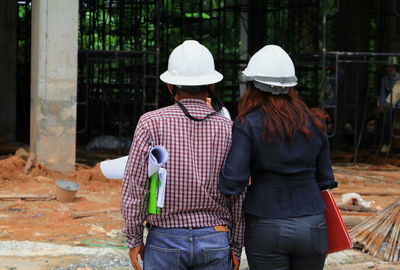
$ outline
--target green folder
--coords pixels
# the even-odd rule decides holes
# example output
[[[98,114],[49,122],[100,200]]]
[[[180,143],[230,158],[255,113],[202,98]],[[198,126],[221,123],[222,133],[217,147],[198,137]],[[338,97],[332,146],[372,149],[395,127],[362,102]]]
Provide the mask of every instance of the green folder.
[[[148,213],[151,214],[158,214],[160,213],[160,209],[157,206],[157,190],[159,183],[158,176],[158,172],[155,172],[154,174],[150,176],[150,186],[149,190],[148,209]]]

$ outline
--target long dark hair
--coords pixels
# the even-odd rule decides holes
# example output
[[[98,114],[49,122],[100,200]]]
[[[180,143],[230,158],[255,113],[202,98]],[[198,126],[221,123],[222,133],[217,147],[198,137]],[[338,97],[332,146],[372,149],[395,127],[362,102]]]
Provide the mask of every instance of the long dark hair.
[[[328,118],[328,115],[323,110],[315,108],[310,109],[297,95],[291,87],[287,94],[275,95],[265,92],[260,91],[254,87],[253,83],[249,83],[247,90],[244,94],[239,104],[237,119],[242,122],[247,114],[254,110],[259,109],[263,112],[263,116],[264,128],[261,134],[261,138],[264,139],[268,131],[268,136],[267,141],[273,141],[285,135],[290,142],[293,138],[295,131],[299,130],[305,134],[310,140],[312,137],[312,133],[307,126],[307,116],[309,116],[312,124],[321,129],[324,130],[324,120]]]

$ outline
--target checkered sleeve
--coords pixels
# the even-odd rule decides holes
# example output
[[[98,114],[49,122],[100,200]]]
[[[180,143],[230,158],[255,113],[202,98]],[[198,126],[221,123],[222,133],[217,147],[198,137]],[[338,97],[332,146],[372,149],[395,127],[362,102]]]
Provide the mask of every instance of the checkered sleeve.
[[[148,192],[148,179],[147,175],[148,159],[148,154],[151,147],[151,138],[149,130],[141,119],[138,124],[135,132],[127,163],[125,170],[122,188],[121,211],[125,224],[123,231],[126,237],[127,244],[130,248],[141,245],[143,241],[143,225],[146,215],[147,202]]]
[[[229,196],[229,200],[231,213],[232,217],[231,234],[231,247],[238,261],[240,261],[242,249],[244,245],[244,234],[245,224],[244,213],[242,210],[242,205],[245,194],[245,190],[242,194],[233,196]]]

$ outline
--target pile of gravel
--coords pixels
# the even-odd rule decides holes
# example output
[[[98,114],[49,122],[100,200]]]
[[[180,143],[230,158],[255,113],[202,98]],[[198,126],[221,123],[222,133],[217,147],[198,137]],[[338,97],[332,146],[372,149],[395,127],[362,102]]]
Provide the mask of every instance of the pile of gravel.
[[[23,241],[0,241],[0,256],[23,257],[34,257],[43,256],[52,257],[71,256],[75,255],[100,257],[109,255],[120,256],[123,254],[126,254],[126,251],[119,250],[111,248],[99,248],[79,247],[64,245],[44,243],[39,242]]]
[[[82,258],[80,261],[67,266],[51,268],[51,270],[132,270],[127,250],[122,250],[110,248],[78,247],[63,245],[45,243],[26,241],[0,241],[0,256],[24,258],[35,257],[63,257],[78,256]],[[243,251],[240,270],[248,270],[247,261]]]
[[[82,262],[77,264],[73,264],[67,267],[57,268],[50,269],[53,270],[89,270],[129,270],[133,269],[130,264],[128,256],[105,256],[101,258],[95,257],[85,257]]]

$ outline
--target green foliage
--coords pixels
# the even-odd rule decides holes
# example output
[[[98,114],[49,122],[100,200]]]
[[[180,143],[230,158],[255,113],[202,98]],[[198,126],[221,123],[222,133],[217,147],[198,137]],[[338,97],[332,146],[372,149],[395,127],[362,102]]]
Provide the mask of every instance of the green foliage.
[[[210,15],[209,15],[206,13],[201,13],[201,16],[200,15],[200,13],[196,12],[192,12],[194,13],[185,13],[185,17],[190,18],[199,18],[201,17],[202,19],[209,19],[211,18]]]

